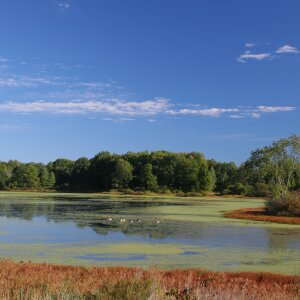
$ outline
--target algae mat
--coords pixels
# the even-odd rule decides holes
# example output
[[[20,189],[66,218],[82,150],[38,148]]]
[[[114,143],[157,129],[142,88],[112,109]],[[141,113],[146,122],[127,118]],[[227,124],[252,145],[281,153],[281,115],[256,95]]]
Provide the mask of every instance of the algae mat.
[[[211,270],[234,271],[259,271],[292,274],[300,274],[300,226],[266,223],[227,219],[222,216],[224,211],[248,207],[263,206],[263,200],[255,199],[207,198],[127,197],[118,197],[90,194],[0,193],[0,257],[41,262],[61,263],[79,265],[118,265],[169,268],[199,268]]]

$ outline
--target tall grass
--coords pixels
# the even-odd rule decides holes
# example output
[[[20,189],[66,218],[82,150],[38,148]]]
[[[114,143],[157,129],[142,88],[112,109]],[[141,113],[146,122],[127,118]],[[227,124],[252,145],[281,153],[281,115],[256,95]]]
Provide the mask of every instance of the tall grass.
[[[292,276],[261,273],[234,273],[212,272],[197,270],[174,270],[168,271],[155,269],[147,270],[121,267],[93,268],[27,263],[17,263],[3,259],[0,263],[0,299],[7,300],[35,300],[39,299],[52,300],[69,300],[73,299],[86,300],[107,300],[111,299],[124,300],[151,300],[170,299],[174,300],[235,299],[251,300],[258,299],[276,299],[280,300],[291,299],[300,299],[300,276]]]

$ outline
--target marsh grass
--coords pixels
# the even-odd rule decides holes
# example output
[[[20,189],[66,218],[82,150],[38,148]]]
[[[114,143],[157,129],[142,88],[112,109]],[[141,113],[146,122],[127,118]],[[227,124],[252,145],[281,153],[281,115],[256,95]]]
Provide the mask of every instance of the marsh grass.
[[[263,273],[230,273],[201,271],[196,269],[186,270],[175,270],[167,271],[155,269],[148,270],[136,268],[115,267],[103,268],[90,268],[44,264],[24,263],[18,263],[2,259],[0,263],[0,299],[7,300],[36,300],[40,299],[51,300],[69,300],[73,299],[86,300],[107,300],[111,299],[128,300],[151,300],[170,299],[174,300],[235,299],[276,299],[280,300],[291,299],[300,299],[300,276],[292,276]]]
[[[247,208],[243,209],[240,209],[224,213],[224,217],[228,218],[241,219],[249,220],[254,221],[272,222],[274,223],[289,224],[300,225],[300,217],[284,216],[273,215],[269,214],[267,210],[264,208]]]

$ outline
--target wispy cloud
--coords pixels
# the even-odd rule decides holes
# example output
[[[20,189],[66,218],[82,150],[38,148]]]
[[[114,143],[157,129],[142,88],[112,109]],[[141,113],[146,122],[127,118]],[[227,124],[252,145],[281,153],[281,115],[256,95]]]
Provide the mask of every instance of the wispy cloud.
[[[22,114],[83,115],[89,118],[99,118],[103,120],[132,121],[138,118],[143,118],[149,122],[159,122],[162,117],[173,118],[201,117],[214,118],[224,117],[233,119],[258,118],[267,113],[291,112],[297,108],[290,106],[267,106],[261,105],[250,107],[244,107],[208,106],[200,104],[190,104],[185,101],[178,103],[167,98],[157,97],[145,100],[141,99],[136,100],[137,97],[133,94],[128,92],[127,89],[112,80],[105,82],[94,80],[84,80],[75,77],[63,76],[60,71],[59,76],[55,76],[55,71],[40,75],[33,75],[31,68],[29,73],[15,74],[10,70],[10,74],[0,73],[0,87],[8,89],[8,93],[13,101],[9,101],[0,95],[0,114]],[[270,57],[269,53],[254,54],[247,50],[240,58],[244,62],[250,59],[262,60]],[[22,70],[25,72],[27,67],[26,65]]]
[[[186,109],[173,110],[169,110],[168,113],[174,115],[188,115],[205,116],[216,117],[229,113],[235,112],[239,112],[240,110],[236,108],[212,108],[196,109],[184,108]]]
[[[62,2],[58,3],[58,6],[61,11],[68,9],[71,7],[71,3],[69,2]]]
[[[299,51],[296,47],[289,45],[285,45],[277,49],[276,53],[282,54],[285,53],[298,54],[299,52]]]
[[[0,76],[0,87],[10,87],[14,88],[25,87],[36,87],[40,85],[52,85],[59,84],[58,77],[57,79],[45,77],[33,77],[25,75],[20,75],[22,76],[16,75],[8,75],[4,76]]]
[[[25,130],[31,128],[27,126],[14,125],[8,124],[0,124],[0,130],[6,131],[9,130],[15,131],[15,130],[19,131],[20,130]]]
[[[0,112],[25,113],[43,113],[66,114],[84,114],[97,113],[122,116],[149,116],[164,113],[170,108],[169,100],[161,98],[157,98],[155,99],[138,102],[134,101],[113,100],[107,101],[81,101],[59,102],[36,101],[32,102],[26,102],[22,103],[18,102],[8,102],[0,104]]]
[[[279,57],[280,55],[291,54],[299,54],[300,52],[296,47],[289,45],[284,45],[280,47],[275,51],[261,52],[257,52],[255,53],[249,50],[247,50],[242,54],[237,57],[237,61],[242,63],[246,63],[248,61],[252,60],[261,61],[266,60],[270,60],[275,57]],[[257,45],[253,43],[246,43],[245,46],[246,49],[253,48]]]
[[[237,60],[240,62],[244,63],[248,60],[259,60],[257,61],[265,60],[271,58],[271,54],[269,53],[258,53],[254,54],[249,51],[244,52],[246,53],[240,55]]]
[[[0,63],[5,63],[9,61],[8,59],[0,56]]]
[[[140,101],[128,101],[119,99],[95,101],[76,101],[54,102],[49,101],[15,102],[6,102],[0,104],[0,112],[5,113],[17,113],[24,114],[41,113],[50,114],[73,115],[86,115],[91,116],[99,114],[106,118],[117,117],[121,121],[135,120],[131,117],[149,117],[147,119],[152,121],[150,117],[167,116],[195,116],[218,117],[222,116],[237,119],[249,117],[254,118],[260,117],[262,113],[290,112],[296,109],[295,107],[283,106],[259,106],[251,108],[247,107],[226,108],[218,107],[193,109],[187,105],[184,109],[180,104],[172,103],[169,99],[161,98],[153,98],[155,99]]]
[[[286,106],[257,106],[258,111],[263,112],[288,112],[296,110],[296,107]]]

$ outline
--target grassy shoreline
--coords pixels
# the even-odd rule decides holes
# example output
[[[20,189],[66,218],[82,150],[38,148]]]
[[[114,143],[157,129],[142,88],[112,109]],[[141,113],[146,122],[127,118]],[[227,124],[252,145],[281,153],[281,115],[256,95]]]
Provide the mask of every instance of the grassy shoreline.
[[[283,275],[266,273],[249,273],[211,272],[198,269],[175,270],[146,269],[122,267],[81,267],[31,263],[15,262],[8,260],[0,260],[0,298],[4,300],[25,299],[117,299],[128,300],[137,299],[141,300],[146,299],[230,299],[300,299],[300,276]]]
[[[13,194],[15,193],[19,195],[22,194],[46,194],[53,195],[57,194],[68,195],[78,195],[96,197],[100,196],[121,197],[119,198],[126,197],[130,197],[137,198],[141,197],[162,198],[171,198],[180,199],[178,198],[187,199],[198,199],[213,198],[228,199],[232,198],[237,199],[251,199],[256,200],[254,199],[262,200],[262,199],[266,200],[266,198],[260,197],[256,197],[241,195],[223,195],[216,193],[211,193],[206,195],[198,196],[200,195],[195,196],[189,195],[182,195],[174,193],[163,193],[145,192],[127,193],[114,191],[110,192],[85,191],[73,191],[51,190],[23,190],[17,189],[19,190],[0,190],[0,194]]]

